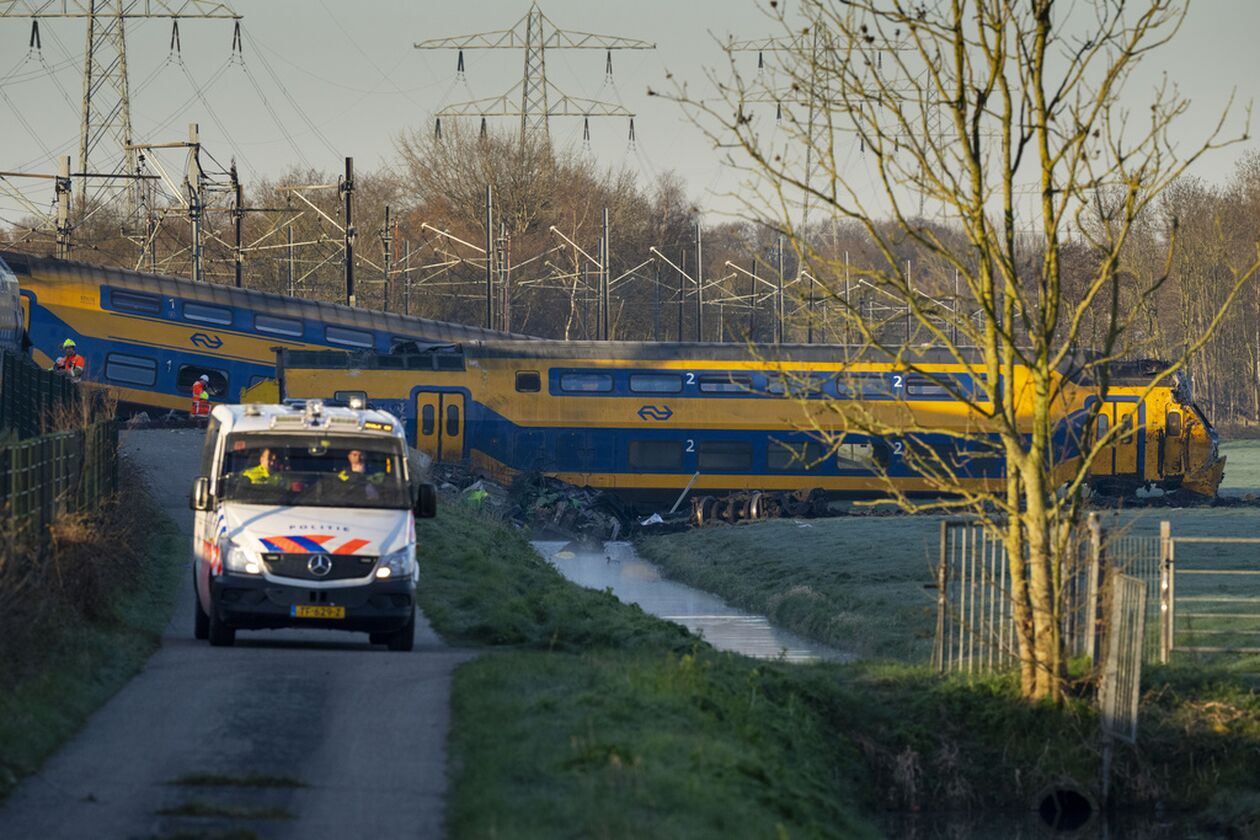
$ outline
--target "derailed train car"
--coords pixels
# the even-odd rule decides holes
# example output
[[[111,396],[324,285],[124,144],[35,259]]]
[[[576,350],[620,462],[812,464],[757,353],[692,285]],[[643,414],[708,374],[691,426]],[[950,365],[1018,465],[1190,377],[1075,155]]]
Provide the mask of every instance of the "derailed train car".
[[[625,342],[489,341],[427,348],[411,354],[281,352],[277,367],[284,397],[342,399],[360,396],[406,420],[409,440],[439,460],[464,462],[480,472],[506,482],[519,473],[539,473],[581,486],[604,488],[632,501],[666,502],[688,487],[695,494],[822,491],[830,496],[870,496],[887,492],[889,482],[901,492],[931,494],[941,491],[930,464],[945,464],[962,486],[978,490],[995,487],[1004,474],[1001,451],[983,418],[983,375],[948,353],[932,349],[895,361],[843,361],[847,348],[822,345],[763,346]],[[1088,419],[1096,412],[1098,430],[1120,429],[1092,462],[1092,482],[1102,492],[1127,494],[1147,486],[1213,496],[1224,472],[1215,432],[1192,400],[1185,379],[1155,385],[1153,365],[1116,366],[1105,387],[1065,368],[1058,383],[1053,448],[1065,476],[1092,445]],[[905,428],[908,417],[919,430],[910,435],[837,434],[848,411],[863,414],[864,427]],[[1027,417],[1031,394],[1018,367],[1014,390]]]
[[[302,349],[337,348],[387,352],[402,342],[454,342],[527,337],[473,327],[217,285],[0,250],[0,342],[8,333],[7,289],[20,287],[21,311],[15,323],[36,363],[50,368],[66,338],[73,339],[87,362],[83,381],[108,387],[124,410],[187,410],[193,384],[204,374],[209,378],[211,396],[214,403],[238,403],[243,389],[274,378],[275,347]]]

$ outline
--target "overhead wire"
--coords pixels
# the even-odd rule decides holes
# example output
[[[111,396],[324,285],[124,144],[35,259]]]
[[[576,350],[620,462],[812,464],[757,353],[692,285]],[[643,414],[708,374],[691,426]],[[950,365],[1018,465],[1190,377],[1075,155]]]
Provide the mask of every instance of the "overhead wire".
[[[54,159],[54,155],[52,151],[45,143],[42,137],[37,133],[23,114],[21,110],[8,94],[2,86],[0,86],[0,97],[9,105],[18,121],[23,125],[27,132],[40,148],[44,150],[48,160]]]
[[[261,50],[257,46],[256,39],[246,30],[242,30],[242,36],[245,41],[249,42],[255,54],[272,80],[293,109],[314,135],[336,159],[340,154],[325,135],[298,104],[281,81]],[[253,76],[248,71],[248,67],[242,54],[241,66],[247,68],[247,75]],[[255,82],[255,88],[262,92]]]
[[[239,146],[205,95],[203,89],[196,81],[187,65],[184,61],[181,53],[176,52],[176,62],[193,88],[194,92],[213,121],[226,140],[233,153],[234,157],[242,162],[255,180],[261,180],[260,174],[244,156],[241,152]]]
[[[42,49],[36,50],[40,64],[45,70],[47,74],[52,80],[63,100],[67,105],[72,113],[79,110],[69,95],[53,67],[49,65]],[[60,44],[59,40],[53,31],[50,29],[49,34],[53,39],[55,43]],[[67,54],[63,47],[63,54]]]
[[[316,169],[306,156],[281,117],[277,109],[273,106],[247,64],[242,57],[238,63],[248,81],[266,110],[298,159],[306,169],[311,170]]]
[[[154,135],[169,127],[172,123],[186,112],[199,98],[195,91],[180,105],[165,118],[154,125],[149,131]],[[211,75],[209,80],[203,84],[207,88],[212,87],[227,70],[231,62],[230,58],[224,61]]]
[[[347,27],[343,26],[328,7],[324,0],[319,0],[320,6],[353,47],[358,51],[372,68],[393,88],[394,92],[405,97],[418,108],[424,108],[422,104],[401,88],[394,80],[393,76],[380,68],[369,53],[363,49],[350,33]],[[391,71],[395,70],[405,59],[406,53],[404,53],[395,64]]]

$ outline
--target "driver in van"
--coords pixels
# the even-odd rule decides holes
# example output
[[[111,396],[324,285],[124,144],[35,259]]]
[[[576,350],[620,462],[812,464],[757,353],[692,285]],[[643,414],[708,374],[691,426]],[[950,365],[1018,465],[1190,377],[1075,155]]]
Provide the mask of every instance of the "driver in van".
[[[283,478],[280,472],[281,465],[279,456],[269,448],[262,448],[259,455],[259,463],[255,466],[245,470],[242,475],[253,485],[262,485],[277,486],[283,484]]]

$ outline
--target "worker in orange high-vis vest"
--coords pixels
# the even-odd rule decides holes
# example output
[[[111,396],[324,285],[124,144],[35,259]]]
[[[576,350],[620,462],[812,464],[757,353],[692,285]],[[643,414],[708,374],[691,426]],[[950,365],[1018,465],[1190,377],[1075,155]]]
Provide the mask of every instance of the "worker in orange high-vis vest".
[[[62,345],[62,355],[55,360],[53,370],[62,373],[75,381],[80,380],[87,362],[82,355],[78,354],[74,340],[67,338]]]
[[[209,400],[209,375],[202,374],[194,384],[192,390],[192,402],[189,416],[195,418],[209,415],[211,407]]]

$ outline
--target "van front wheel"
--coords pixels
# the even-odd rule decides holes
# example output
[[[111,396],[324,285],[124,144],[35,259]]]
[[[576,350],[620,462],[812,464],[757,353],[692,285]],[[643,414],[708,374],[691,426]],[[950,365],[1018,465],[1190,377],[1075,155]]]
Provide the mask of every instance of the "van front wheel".
[[[208,639],[210,632],[210,618],[201,606],[198,593],[194,590],[194,635],[197,640],[204,640]]]
[[[384,641],[389,650],[405,652],[413,650],[416,624],[414,609],[411,616],[406,624],[398,630],[385,636]]]
[[[234,645],[235,639],[235,629],[222,621],[212,599],[210,612],[208,618],[208,639],[211,646],[226,647]]]

